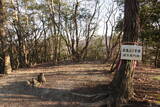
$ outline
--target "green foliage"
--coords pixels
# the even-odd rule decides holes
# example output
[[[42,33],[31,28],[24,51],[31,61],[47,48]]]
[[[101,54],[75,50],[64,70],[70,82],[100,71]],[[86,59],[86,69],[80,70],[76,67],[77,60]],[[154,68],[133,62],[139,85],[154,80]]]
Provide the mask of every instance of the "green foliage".
[[[160,39],[160,34],[159,36],[160,30],[160,2],[157,2],[157,0],[141,0],[140,3],[141,4],[140,11],[140,17],[141,33],[141,37],[140,37],[143,42],[145,42],[150,45],[157,44],[158,46]],[[116,26],[116,30],[119,31],[123,30],[122,29],[123,23],[123,19],[119,18],[119,22]]]
[[[141,32],[140,39],[144,46],[144,50],[145,50],[143,58],[144,63],[146,60],[147,62],[150,61],[150,64],[157,62],[160,57],[159,52],[160,54],[159,46],[160,48],[160,2],[159,2],[156,0],[139,0],[140,4],[140,20]],[[119,21],[117,25],[116,26],[116,31],[122,31],[123,29],[122,30],[123,25],[123,21],[124,19],[119,16]],[[118,3],[122,6],[123,3],[122,0],[118,0],[120,1]]]
[[[159,44],[160,38],[160,34],[159,36],[160,30],[160,21],[159,23],[160,19],[160,3],[158,2],[157,2],[151,1],[153,2],[149,2],[141,7],[140,17],[141,21],[142,31],[142,37],[141,35],[142,40],[143,40],[147,42],[149,42],[150,45],[152,40],[152,44]]]
[[[100,36],[101,37],[95,37],[91,42],[90,46],[88,48],[88,52],[87,59],[92,60],[104,60],[105,55],[105,51],[104,38]]]
[[[96,38],[95,42],[91,45],[89,43],[93,37],[97,27],[98,15],[99,4],[94,1],[87,1],[87,0],[80,2],[73,1],[67,0],[68,1],[62,0],[15,0],[12,2],[9,0],[6,5],[7,11],[7,18],[8,22],[7,26],[8,36],[8,43],[10,46],[9,53],[11,57],[12,64],[13,68],[24,67],[20,65],[24,62],[28,65],[33,65],[37,63],[41,63],[43,62],[50,61],[54,62],[56,60],[60,61],[65,60],[70,60],[75,55],[76,57],[82,56],[83,59],[88,50],[88,55],[92,55],[94,59],[96,54],[97,59],[102,58],[105,54],[101,54],[102,48],[101,40]],[[94,4],[91,9],[91,6],[85,7],[85,3],[91,4],[90,3]],[[86,47],[90,45],[90,48]],[[83,51],[87,49],[87,51]]]

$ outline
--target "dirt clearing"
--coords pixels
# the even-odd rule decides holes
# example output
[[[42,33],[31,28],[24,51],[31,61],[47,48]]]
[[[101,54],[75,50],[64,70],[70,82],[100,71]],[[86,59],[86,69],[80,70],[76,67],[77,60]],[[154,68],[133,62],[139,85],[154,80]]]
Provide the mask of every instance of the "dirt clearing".
[[[109,66],[108,68],[106,64],[86,63],[88,64],[74,64],[54,66],[49,66],[48,64],[40,65],[35,67],[24,69],[20,69],[15,71],[11,74],[7,76],[0,77],[0,107],[83,107],[82,104],[85,103],[92,103],[93,99],[89,97],[84,97],[87,96],[92,95],[100,93],[104,93],[107,89],[107,84],[112,80],[113,74],[108,73]],[[138,67],[135,73],[135,79],[134,84],[136,95],[137,100],[140,99],[160,103],[160,80],[154,78],[154,76],[160,75],[160,70],[156,69],[145,69]],[[33,88],[26,85],[26,81],[32,78],[37,76],[40,72],[44,73],[47,80],[45,84],[39,87]],[[85,95],[80,97],[78,94]],[[71,94],[73,93],[79,93],[77,94]]]

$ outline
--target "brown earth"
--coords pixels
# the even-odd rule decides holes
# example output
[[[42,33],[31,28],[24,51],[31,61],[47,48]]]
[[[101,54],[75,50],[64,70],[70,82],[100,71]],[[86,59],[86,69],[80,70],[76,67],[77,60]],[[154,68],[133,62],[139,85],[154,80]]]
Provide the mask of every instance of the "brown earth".
[[[90,104],[94,102],[91,96],[97,94],[104,94],[107,90],[107,84],[112,80],[113,74],[108,73],[109,68],[106,64],[86,63],[80,64],[63,64],[54,66],[47,64],[40,65],[30,68],[16,70],[7,76],[0,76],[0,107],[91,107],[89,106],[85,106],[86,103]],[[160,70],[151,68],[141,67],[141,66],[136,68],[136,71],[134,77],[134,86],[136,95],[134,100],[124,107],[145,107],[149,106],[157,107],[159,106],[151,103],[160,102],[160,80],[152,78],[153,77],[160,74]],[[47,80],[45,84],[39,87],[29,87],[26,83],[26,81],[37,76],[40,72],[44,73]]]

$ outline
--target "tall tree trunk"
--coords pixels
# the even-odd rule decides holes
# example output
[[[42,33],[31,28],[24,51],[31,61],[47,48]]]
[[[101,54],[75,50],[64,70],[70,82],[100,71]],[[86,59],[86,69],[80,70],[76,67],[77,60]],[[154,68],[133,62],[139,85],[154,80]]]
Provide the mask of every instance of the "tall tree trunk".
[[[4,30],[4,24],[3,26],[4,22],[4,17],[3,6],[3,2],[4,1],[0,0],[0,39],[1,41],[0,40],[1,44],[0,59],[0,73],[4,73],[4,35],[5,37]]]
[[[131,99],[133,97],[134,93],[133,88],[133,84],[132,86],[133,80],[134,68],[133,63],[134,65],[135,61],[127,60],[119,60],[122,62],[120,62],[117,70],[113,79],[111,83],[111,86],[113,90],[113,98],[115,98],[114,101],[115,103],[113,104],[120,103],[124,103]],[[125,0],[125,6],[124,21],[125,19],[124,26],[124,33],[122,41],[123,43],[126,42],[136,42],[138,41],[138,37],[140,33],[139,28],[140,30],[139,21],[139,5],[138,0]]]
[[[160,47],[157,46],[156,49],[155,58],[154,63],[156,68],[157,66],[159,69],[160,66],[158,58],[159,60],[159,51]]]
[[[1,46],[2,54],[2,58],[0,55],[1,60],[0,65],[0,73],[2,73],[6,74],[10,73],[12,69],[11,70],[10,58],[8,54],[7,56],[7,51],[6,38],[6,34],[4,26],[5,24],[5,18],[4,5],[4,1],[2,0],[0,0],[0,38]]]
[[[18,16],[18,20],[15,21],[14,24],[17,36],[18,40],[18,64],[19,62],[18,67],[21,68],[26,67],[27,66],[24,52],[24,48],[25,44],[24,45],[23,31],[21,24],[20,25],[19,14]]]
[[[5,53],[4,62],[5,60],[4,67],[4,74],[8,74],[12,72],[11,64],[10,60],[10,56],[9,55]]]

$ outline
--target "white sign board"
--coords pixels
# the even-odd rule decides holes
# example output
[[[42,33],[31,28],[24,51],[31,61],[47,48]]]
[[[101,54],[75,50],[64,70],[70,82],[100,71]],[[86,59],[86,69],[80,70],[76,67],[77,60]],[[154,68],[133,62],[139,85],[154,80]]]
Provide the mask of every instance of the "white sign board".
[[[121,59],[130,60],[142,60],[142,46],[132,45],[122,45],[121,48]]]

